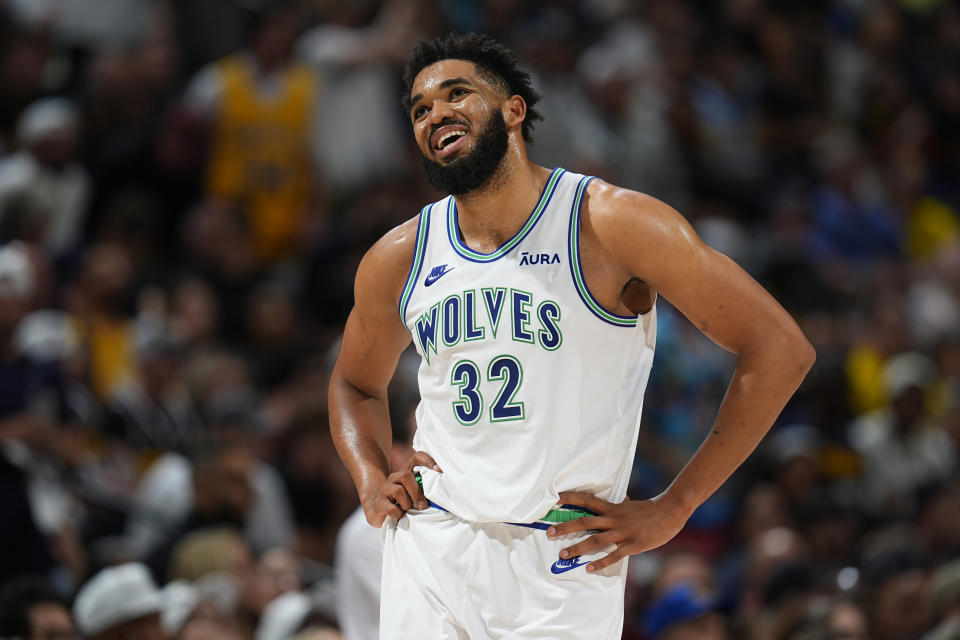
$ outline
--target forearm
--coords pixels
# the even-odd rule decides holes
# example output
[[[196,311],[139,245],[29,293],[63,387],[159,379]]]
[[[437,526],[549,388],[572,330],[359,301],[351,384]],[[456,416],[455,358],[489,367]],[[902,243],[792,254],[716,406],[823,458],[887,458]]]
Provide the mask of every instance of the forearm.
[[[390,472],[389,454],[392,440],[387,401],[385,395],[378,397],[364,392],[352,385],[335,371],[330,386],[330,429],[338,454],[349,472],[361,496],[364,491],[383,482]]]
[[[773,340],[741,353],[738,365],[712,428],[702,444],[662,496],[678,509],[689,514],[714,493],[747,458],[770,428],[811,367],[815,356],[809,344],[803,337]]]

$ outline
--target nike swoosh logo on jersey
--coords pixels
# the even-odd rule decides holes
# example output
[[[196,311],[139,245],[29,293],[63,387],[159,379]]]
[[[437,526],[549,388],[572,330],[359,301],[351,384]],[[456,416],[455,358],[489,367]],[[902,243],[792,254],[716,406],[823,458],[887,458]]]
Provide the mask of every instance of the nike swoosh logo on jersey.
[[[455,268],[456,267],[449,267],[445,264],[443,264],[433,268],[428,276],[424,279],[424,286],[430,286],[440,278]]]
[[[560,559],[553,564],[550,569],[552,574],[560,574],[571,570],[583,565],[587,564],[587,561],[582,560],[580,555],[566,560]]]

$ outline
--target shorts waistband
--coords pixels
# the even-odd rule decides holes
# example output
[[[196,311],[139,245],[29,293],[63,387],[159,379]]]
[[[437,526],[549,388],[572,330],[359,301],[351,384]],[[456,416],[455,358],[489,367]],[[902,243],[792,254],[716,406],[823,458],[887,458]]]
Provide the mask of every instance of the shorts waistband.
[[[588,516],[597,515],[590,510],[576,505],[562,504],[550,509],[544,516],[533,522],[529,523],[505,522],[505,524],[538,529],[545,530],[554,525]],[[428,499],[427,500],[430,507],[449,513],[450,511]],[[416,479],[422,491],[423,487],[422,479],[419,473],[415,473]]]

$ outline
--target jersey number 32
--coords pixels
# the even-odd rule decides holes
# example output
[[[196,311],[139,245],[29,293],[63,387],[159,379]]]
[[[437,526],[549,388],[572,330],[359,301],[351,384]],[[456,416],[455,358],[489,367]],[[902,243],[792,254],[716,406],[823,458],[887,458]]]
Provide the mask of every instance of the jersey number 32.
[[[501,355],[492,360],[486,370],[487,379],[491,381],[502,381],[499,391],[489,410],[489,418],[491,422],[511,421],[524,419],[524,402],[514,401],[522,381],[523,373],[521,364],[515,357],[508,355]],[[460,360],[454,365],[451,375],[451,383],[459,388],[459,399],[452,403],[454,415],[461,424],[468,426],[475,424],[483,414],[484,400],[478,389],[481,378],[481,368],[471,360]]]

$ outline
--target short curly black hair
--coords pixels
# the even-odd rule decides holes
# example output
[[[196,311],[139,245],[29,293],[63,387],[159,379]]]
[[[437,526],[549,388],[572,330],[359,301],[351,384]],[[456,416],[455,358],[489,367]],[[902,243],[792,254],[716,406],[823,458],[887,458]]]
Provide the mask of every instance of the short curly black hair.
[[[520,68],[516,55],[508,48],[489,36],[474,33],[460,34],[452,33],[444,37],[418,41],[403,69],[403,106],[408,113],[411,106],[411,90],[415,77],[426,67],[442,60],[455,59],[473,62],[483,78],[509,95],[518,95],[524,99],[527,107],[527,114],[521,126],[523,138],[528,142],[532,142],[531,134],[535,121],[544,119],[535,106],[542,97],[532,86],[530,74]]]

